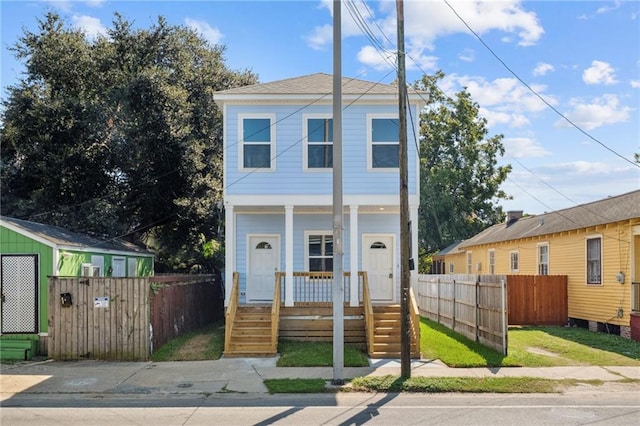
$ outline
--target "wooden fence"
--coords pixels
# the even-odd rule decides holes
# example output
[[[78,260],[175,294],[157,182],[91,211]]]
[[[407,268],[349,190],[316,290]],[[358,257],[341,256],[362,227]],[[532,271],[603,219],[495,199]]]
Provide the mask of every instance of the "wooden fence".
[[[412,285],[415,293],[420,315],[438,322],[459,333],[507,355],[507,333],[506,277],[502,275],[448,275],[419,275]]]
[[[568,279],[566,275],[509,275],[507,279],[508,283],[508,321],[510,325],[566,325],[568,321],[568,291],[567,287]]]
[[[47,347],[49,357],[58,360],[66,360],[86,358],[90,359],[132,361],[147,360],[155,348],[178,335],[204,325],[208,317],[223,318],[222,296],[208,296],[216,293],[209,290],[200,292],[196,286],[205,286],[207,281],[211,287],[221,287],[220,283],[211,276],[197,276],[200,281],[190,278],[190,286],[181,278],[163,276],[142,278],[80,277],[49,277],[49,326]],[[215,311],[212,317],[203,314],[203,310]],[[172,328],[174,332],[166,332],[167,328]],[[152,317],[152,307],[156,314]]]
[[[210,275],[187,275],[185,276],[165,276],[151,277],[151,353],[172,339],[183,334],[196,330],[224,318],[224,290],[220,280]]]

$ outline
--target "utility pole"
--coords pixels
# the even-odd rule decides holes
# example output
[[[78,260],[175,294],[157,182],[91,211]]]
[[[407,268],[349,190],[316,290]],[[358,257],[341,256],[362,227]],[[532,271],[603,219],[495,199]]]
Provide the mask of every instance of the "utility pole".
[[[399,119],[399,161],[400,183],[400,243],[401,275],[400,279],[401,299],[401,378],[407,378],[411,377],[411,332],[409,303],[410,285],[410,268],[409,264],[410,252],[410,245],[408,195],[408,155],[406,109],[407,94],[406,81],[404,35],[404,11],[403,0],[396,0],[397,14],[397,25],[398,49],[397,53],[398,71]]]
[[[333,7],[333,149],[333,290],[332,294],[333,316],[333,376],[332,385],[344,385],[344,289],[343,266],[343,206],[342,165],[342,109],[341,44],[341,0],[333,0]],[[357,276],[356,271],[352,271],[352,277]]]

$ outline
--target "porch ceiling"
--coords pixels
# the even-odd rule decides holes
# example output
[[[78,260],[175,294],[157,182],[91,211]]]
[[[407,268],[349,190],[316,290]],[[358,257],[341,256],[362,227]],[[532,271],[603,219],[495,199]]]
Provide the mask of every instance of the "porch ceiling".
[[[285,210],[285,206],[248,206],[234,205],[234,211],[238,213],[257,213],[284,214]],[[358,205],[358,213],[378,213],[399,214],[399,206],[389,205]],[[322,205],[312,206],[304,205],[306,206],[294,206],[294,213],[302,214],[323,213],[331,214],[333,210],[332,205],[320,206]],[[344,215],[349,215],[349,206],[344,205]]]

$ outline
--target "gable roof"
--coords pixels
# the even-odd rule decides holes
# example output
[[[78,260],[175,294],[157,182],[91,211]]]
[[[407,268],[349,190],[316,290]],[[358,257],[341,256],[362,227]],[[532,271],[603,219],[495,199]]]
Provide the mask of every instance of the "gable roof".
[[[504,223],[491,226],[478,234],[462,242],[458,247],[462,248],[484,244],[515,240],[528,237],[547,235],[555,233],[579,229],[621,221],[636,219],[640,219],[640,189],[631,192],[561,210],[534,216],[525,217],[520,219],[508,226]]]
[[[333,76],[325,73],[317,73],[270,82],[234,88],[216,92],[212,95],[216,101],[264,98],[264,99],[288,97],[293,98],[316,98],[320,95],[330,100],[333,89]],[[397,99],[399,89],[394,85],[377,83],[353,78],[342,77],[342,89],[343,97],[367,97]],[[415,102],[419,99],[414,90],[410,98]]]
[[[105,252],[113,251],[122,252],[132,252],[138,255],[152,256],[153,253],[137,245],[118,239],[104,241],[82,234],[76,233],[60,227],[3,216],[0,216],[0,225],[31,238],[42,242],[53,247],[73,249],[93,249],[94,251]]]

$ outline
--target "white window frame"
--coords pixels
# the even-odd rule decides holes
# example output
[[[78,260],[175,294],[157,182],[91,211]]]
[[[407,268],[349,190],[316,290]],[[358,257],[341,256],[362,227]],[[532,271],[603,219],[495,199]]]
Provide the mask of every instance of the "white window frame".
[[[333,236],[333,232],[326,230],[318,230],[316,231],[310,230],[304,232],[304,252],[305,270],[309,272],[321,272],[319,271],[310,271],[310,263],[309,242],[310,236],[318,236],[316,235],[325,236]],[[334,247],[335,250],[335,244]],[[331,271],[326,271],[329,272]]]
[[[603,242],[604,244],[603,238],[601,234],[594,234],[592,235],[587,235],[585,239],[585,281],[587,285],[599,286],[603,285]],[[600,242],[599,259],[598,257],[600,275],[599,273],[599,282],[590,282],[589,275],[589,240],[599,240]]]
[[[488,274],[493,275],[495,275],[495,249],[489,249],[487,253],[488,253],[487,256]]]
[[[127,276],[130,277],[136,277],[137,275],[138,258],[133,257],[129,257],[127,261]]]
[[[550,250],[548,241],[542,243],[538,243],[536,252],[537,256],[537,275],[549,275],[549,260]],[[546,262],[542,262],[541,255],[541,251],[540,251],[542,247],[546,247]],[[547,267],[545,273],[540,272],[543,265]]]
[[[452,274],[454,273],[454,264],[453,262],[449,262],[449,273]]]
[[[466,258],[466,268],[467,274],[473,274],[473,260],[472,251],[467,251],[465,252]]]
[[[333,120],[332,114],[328,113],[310,113],[308,114],[303,114],[303,161],[303,171],[306,172],[313,172],[311,173],[323,172],[325,173],[332,170],[332,167],[309,167],[308,162],[308,153],[309,145],[321,145],[317,142],[309,142],[308,137],[308,121],[311,119],[326,119]],[[329,145],[333,148],[333,140],[325,144]]]
[[[509,252],[509,264],[510,272],[519,272],[519,251],[515,250]],[[515,262],[516,264],[514,269],[514,256],[515,258]]]
[[[251,171],[254,172],[271,172],[276,170],[276,115],[273,113],[242,113],[238,115],[238,170],[245,172]],[[244,119],[269,119],[270,123],[270,160],[270,167],[264,168],[244,167],[244,148],[245,144],[244,139]],[[259,144],[254,142],[255,143],[247,143],[247,145]]]
[[[384,168],[373,168],[373,147],[372,134],[373,128],[372,123],[374,119],[388,119],[399,120],[398,115],[383,113],[372,113],[366,115],[367,129],[366,127],[367,135],[367,171],[372,172],[397,172],[400,167]],[[376,145],[398,145],[399,150],[399,140],[392,142],[376,142]]]

